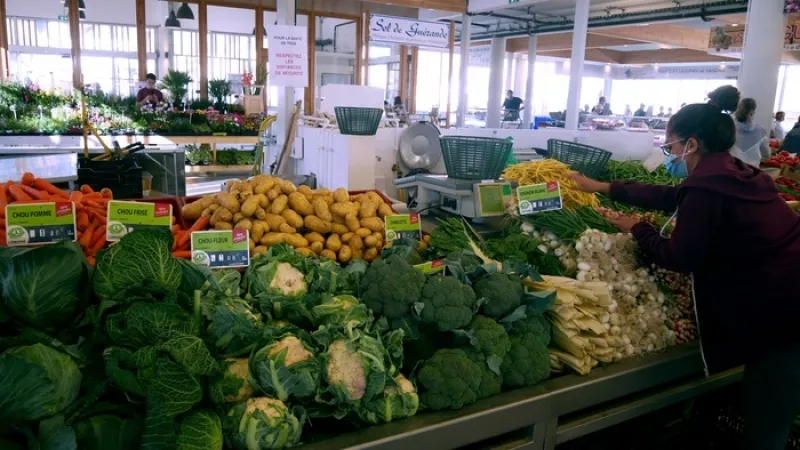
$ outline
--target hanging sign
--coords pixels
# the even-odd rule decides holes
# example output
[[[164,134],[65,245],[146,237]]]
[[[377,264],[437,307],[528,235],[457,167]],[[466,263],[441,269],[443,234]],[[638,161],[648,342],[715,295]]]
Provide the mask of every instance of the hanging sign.
[[[518,187],[517,191],[519,206],[520,215],[527,215],[547,211],[562,209],[562,197],[559,183],[555,181],[544,183]]]
[[[138,229],[156,228],[165,227],[168,229],[172,226],[172,205],[167,203],[154,203],[111,200],[108,205],[106,239],[110,242],[119,241],[124,235]]]
[[[286,87],[301,88],[307,87],[309,78],[308,63],[308,44],[307,39],[308,31],[307,27],[283,25],[273,25],[268,27],[268,46],[270,70],[269,76],[271,85]]]
[[[210,231],[193,232],[191,236],[192,262],[198,265],[214,268],[224,268],[247,267],[250,259],[249,246],[249,231],[244,229],[234,229],[232,230]]]
[[[413,46],[443,48],[449,48],[449,24],[438,22],[428,22],[405,18],[371,14],[370,19],[369,39],[373,42],[381,42],[394,43]]]
[[[22,204],[10,204],[6,206],[6,229],[7,245],[12,246],[50,244],[65,240],[74,241],[76,237],[76,228],[74,206],[73,202],[57,202]]]

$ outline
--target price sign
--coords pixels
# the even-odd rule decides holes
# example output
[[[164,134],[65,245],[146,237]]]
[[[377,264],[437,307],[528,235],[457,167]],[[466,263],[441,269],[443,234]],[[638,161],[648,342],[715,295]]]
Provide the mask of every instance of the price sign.
[[[445,267],[444,260],[436,260],[424,263],[415,265],[413,267],[425,274],[432,274],[439,273],[443,271]]]
[[[135,230],[164,227],[170,228],[172,224],[172,205],[167,203],[151,203],[113,200],[108,203],[107,224],[107,241],[118,241],[125,235]]]
[[[49,244],[65,240],[74,241],[77,236],[74,206],[72,202],[47,202],[49,203],[11,204],[6,206],[6,227],[7,245],[12,246],[17,246]]]
[[[249,231],[242,229],[227,230],[201,231],[191,233],[192,263],[212,268],[223,268],[248,267],[250,258],[249,245]]]
[[[386,241],[391,242],[397,240],[413,239],[414,241],[418,241],[422,238],[421,227],[418,213],[387,216],[385,219],[386,235]]]
[[[527,215],[547,211],[562,209],[563,205],[559,182],[555,181],[544,183],[518,187],[517,192],[520,215]]]

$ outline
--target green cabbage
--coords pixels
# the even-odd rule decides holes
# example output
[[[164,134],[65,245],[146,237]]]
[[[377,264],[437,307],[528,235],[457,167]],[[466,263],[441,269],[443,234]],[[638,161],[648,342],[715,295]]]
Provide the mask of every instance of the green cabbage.
[[[37,420],[60,413],[78,397],[82,377],[77,365],[70,356],[42,344],[11,348],[0,356],[0,420],[5,421]]]
[[[207,410],[198,410],[190,413],[183,419],[180,425],[177,438],[177,445],[176,450],[222,450],[223,446],[223,440],[221,420],[215,412]]]
[[[76,435],[78,448],[82,450],[133,450],[138,449],[140,435],[142,431],[142,425],[140,421],[132,418],[126,419],[113,415],[98,415],[77,423],[73,427]]]
[[[2,304],[10,315],[28,324],[38,328],[50,328],[69,321],[78,308],[88,276],[86,261],[78,245],[73,242],[64,242],[43,247],[23,249],[0,248],[0,273]]]
[[[224,367],[224,374],[211,381],[210,387],[210,396],[213,402],[218,404],[229,403],[237,403],[248,399],[253,395],[254,390],[249,378],[249,361],[245,358],[228,358],[222,364]]]

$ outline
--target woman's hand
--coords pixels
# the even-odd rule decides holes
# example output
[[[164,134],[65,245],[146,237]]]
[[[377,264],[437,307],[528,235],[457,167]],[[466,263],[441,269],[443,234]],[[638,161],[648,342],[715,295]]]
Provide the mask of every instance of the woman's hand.
[[[610,187],[609,183],[600,182],[584,176],[583,174],[575,173],[569,176],[577,183],[577,189],[583,192],[592,193],[599,193],[607,195],[609,194]]]
[[[609,218],[608,221],[619,229],[622,233],[630,233],[633,227],[641,221],[636,218],[629,216],[622,215],[616,218]]]

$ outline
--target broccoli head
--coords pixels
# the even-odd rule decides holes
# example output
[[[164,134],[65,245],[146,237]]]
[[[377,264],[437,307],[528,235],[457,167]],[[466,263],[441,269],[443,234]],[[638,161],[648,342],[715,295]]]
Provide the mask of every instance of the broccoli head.
[[[481,382],[477,394],[479,399],[491,396],[500,393],[503,383],[502,375],[493,371],[486,362],[486,358],[484,355],[472,348],[466,347],[464,350],[468,358],[478,365],[481,371]]]
[[[481,308],[481,312],[487,316],[498,319],[506,316],[520,306],[524,291],[519,276],[511,274],[496,273],[492,273],[477,280],[475,284],[475,290],[477,297],[486,299]]]
[[[512,322],[511,327],[511,334],[534,333],[538,335],[540,339],[546,346],[550,344],[552,331],[550,322],[541,314],[530,314],[530,312],[526,318]]]
[[[384,316],[388,319],[398,319],[409,313],[412,305],[419,301],[422,288],[425,282],[425,276],[399,256],[393,255],[387,258],[373,261],[361,280],[361,299],[375,314]]]
[[[449,276],[445,277],[429,277],[423,288],[421,299],[423,306],[419,316],[423,322],[437,325],[439,331],[445,332],[464,327],[469,324],[473,316],[473,306],[475,302],[475,294],[469,286],[463,285],[456,277]]]
[[[492,367],[497,368],[510,349],[511,346],[508,334],[503,326],[493,319],[485,316],[478,315],[472,320],[465,333],[469,338],[472,345],[475,349],[486,357],[488,362]]]
[[[533,385],[549,377],[551,369],[549,352],[539,333],[534,332],[516,333],[510,337],[511,349],[504,358],[501,368],[504,386],[511,388]]]
[[[434,410],[451,409],[459,409],[476,401],[481,381],[481,369],[474,362],[469,359],[463,350],[457,349],[441,349],[424,363],[417,376],[417,382],[420,389],[420,398],[423,405]]]

